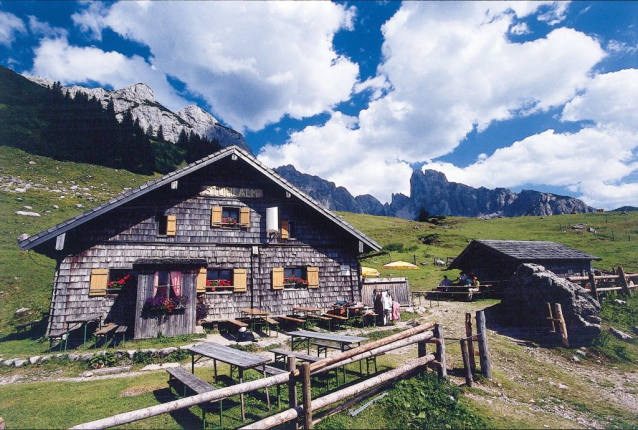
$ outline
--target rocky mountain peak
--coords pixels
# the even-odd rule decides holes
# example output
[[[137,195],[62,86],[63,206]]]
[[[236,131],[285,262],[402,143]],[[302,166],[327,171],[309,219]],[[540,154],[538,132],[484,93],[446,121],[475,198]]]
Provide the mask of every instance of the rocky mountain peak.
[[[212,140],[217,140],[222,147],[235,145],[252,154],[252,150],[242,135],[236,131],[222,125],[209,113],[195,105],[187,106],[176,114],[160,104],[156,99],[153,90],[146,83],[139,83],[117,90],[107,90],[103,88],[88,88],[76,85],[62,88],[63,92],[73,97],[79,92],[84,93],[101,101],[105,108],[112,100],[117,118],[121,121],[126,111],[131,112],[133,118],[139,121],[141,127],[145,130],[151,130],[155,135],[161,126],[165,140],[176,144],[181,132],[194,133]],[[28,79],[43,86],[51,87],[55,82],[49,78],[23,75]]]

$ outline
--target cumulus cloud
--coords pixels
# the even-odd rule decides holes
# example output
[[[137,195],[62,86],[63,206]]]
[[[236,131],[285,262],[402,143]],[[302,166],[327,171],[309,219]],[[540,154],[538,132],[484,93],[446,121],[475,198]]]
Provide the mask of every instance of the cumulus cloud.
[[[424,167],[444,171],[450,180],[477,186],[494,187],[498,186],[515,187],[524,184],[543,184],[567,187],[592,206],[614,208],[636,199],[638,184],[630,179],[638,173],[638,83],[638,69],[628,69],[611,73],[596,75],[588,83],[584,92],[575,97],[565,105],[561,117],[562,121],[591,121],[591,125],[573,133],[556,133],[553,129],[531,136],[506,148],[501,148],[489,156],[465,168],[459,168],[448,163],[430,163]]]
[[[103,86],[109,86],[118,89],[140,82],[148,83],[154,91],[157,99],[171,109],[177,110],[184,106],[187,102],[177,94],[163,73],[152,69],[152,65],[140,56],[129,57],[117,52],[107,52],[95,47],[79,47],[70,45],[65,36],[58,38],[44,38],[34,50],[35,54],[33,66],[29,74],[46,76],[65,85],[95,82]]]
[[[358,75],[358,66],[347,58],[336,53],[331,42],[336,32],[352,28],[356,9],[328,2],[120,2],[108,8],[90,8],[73,16],[75,24],[95,36],[106,26],[124,37],[148,46],[153,56],[153,63],[157,69],[184,82],[188,90],[204,98],[215,114],[240,131],[244,129],[259,130],[267,124],[276,122],[286,115],[296,118],[309,117],[328,110],[334,105],[349,99]]]
[[[6,12],[0,11],[0,45],[10,47],[18,34],[26,34],[26,26],[22,20],[13,14]]]
[[[513,34],[518,35],[522,35],[531,33],[531,31],[528,26],[526,22],[522,22],[516,24],[511,27],[510,32]]]
[[[87,8],[71,15],[71,18],[74,24],[79,27],[81,31],[89,35],[90,38],[97,40],[102,40],[102,32],[105,27],[105,23],[104,19],[107,12],[107,6],[101,2],[91,2]]]
[[[409,184],[399,186],[381,183],[374,171],[359,173],[356,178],[345,178],[342,171],[352,170],[339,151],[344,142],[361,149],[362,164],[383,165],[402,173],[406,162],[423,162],[450,153],[475,127],[480,133],[495,122],[550,109],[565,104],[587,84],[592,67],[606,55],[597,41],[580,32],[567,28],[557,28],[544,37],[523,43],[514,43],[507,38],[514,20],[529,17],[541,8],[545,15],[556,8],[556,16],[561,16],[566,6],[531,2],[406,2],[384,26],[383,63],[379,66],[378,75],[386,78],[392,89],[385,95],[371,102],[368,108],[360,112],[356,129],[334,122],[328,127],[307,129],[292,136],[290,142],[279,149],[277,154],[302,167],[307,163],[288,154],[292,147],[304,146],[296,152],[309,159],[325,159],[324,177],[348,188],[357,189],[358,183],[379,184],[373,195],[387,202],[392,192],[405,191]],[[272,163],[277,159],[276,148],[269,148],[267,154]],[[329,158],[315,156],[313,151],[320,147]],[[349,181],[339,183],[338,178]]]
[[[27,18],[29,18],[29,31],[36,36],[41,36],[53,38],[56,37],[65,37],[68,33],[65,29],[57,27],[53,27],[49,24],[38,20],[36,16],[31,15]]]

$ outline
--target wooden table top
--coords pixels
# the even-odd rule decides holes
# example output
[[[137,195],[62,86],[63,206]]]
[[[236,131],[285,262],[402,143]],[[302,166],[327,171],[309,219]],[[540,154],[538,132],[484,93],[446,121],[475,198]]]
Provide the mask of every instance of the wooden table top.
[[[75,315],[67,318],[65,322],[68,323],[72,323],[89,322],[96,321],[100,319],[100,316],[96,315]]]
[[[314,313],[314,312],[318,313],[322,311],[322,309],[321,308],[307,307],[301,306],[297,306],[299,307],[292,307],[293,311],[307,312]]]
[[[249,315],[256,316],[267,316],[268,314],[268,312],[259,310],[258,309],[248,308],[246,309],[241,309],[241,312]]]
[[[244,369],[251,368],[266,364],[271,361],[271,358],[255,354],[253,354],[212,342],[208,342],[199,345],[195,345],[188,348],[191,353],[199,354],[219,361],[237,366]]]
[[[366,337],[350,336],[328,333],[324,333],[308,331],[298,330],[300,331],[284,332],[283,333],[293,337],[304,337],[337,342],[345,344],[355,343],[362,342],[368,340]]]

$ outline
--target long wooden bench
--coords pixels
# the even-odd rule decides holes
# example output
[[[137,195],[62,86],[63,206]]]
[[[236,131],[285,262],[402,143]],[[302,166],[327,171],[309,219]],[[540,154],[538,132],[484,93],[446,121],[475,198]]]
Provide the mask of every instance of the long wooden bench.
[[[279,315],[281,316],[276,316],[275,318],[286,323],[291,323],[295,325],[300,324],[306,325],[306,320],[300,318],[287,316],[283,315]]]
[[[115,331],[115,337],[120,336],[122,337],[122,344],[126,343],[125,342],[125,337],[126,333],[128,330],[128,326],[121,325],[117,327]]]
[[[285,373],[288,373],[288,371],[275,367],[266,365],[264,368],[264,373],[269,376],[273,376],[278,375]],[[276,385],[277,391],[278,408],[280,409],[281,407],[280,394],[281,384]]]
[[[280,362],[287,364],[287,357],[290,355],[294,356],[298,360],[313,363],[321,360],[321,358],[289,350],[279,349],[281,348],[276,348],[269,351],[275,354],[275,363]]]
[[[178,387],[176,383],[179,382],[183,391],[182,397],[188,397],[188,390],[190,390],[195,394],[200,394],[216,390],[217,388],[203,380],[181,367],[175,367],[166,369],[169,375],[168,385],[178,391]],[[206,428],[206,423],[205,414],[207,410],[211,410],[213,404],[209,403],[203,403],[198,405],[202,411],[203,428]],[[222,402],[220,399],[219,406],[220,426],[222,426]]]
[[[220,332],[223,330],[227,332],[225,333],[230,333],[231,331],[230,329],[231,327],[236,331],[243,327],[248,327],[249,325],[250,324],[234,319],[223,319],[217,321]]]
[[[278,338],[279,330],[279,325],[280,323],[276,320],[272,318],[267,317],[265,320],[266,323],[268,328],[268,334],[270,337],[270,328],[273,327],[274,327]]]
[[[329,318],[337,324],[339,325],[343,323],[348,323],[348,319],[349,318],[338,315],[328,313],[324,314],[321,316]]]
[[[101,337],[103,340],[104,344],[108,343],[108,335],[112,332],[113,332],[118,328],[117,324],[111,322],[97,330],[94,334],[96,338],[95,347],[97,348],[98,341]]]
[[[327,350],[330,349],[335,349],[341,351],[341,347],[338,345],[332,344],[325,342],[316,341],[316,342],[311,343],[317,347],[317,356],[320,356],[320,352],[324,352],[324,357],[327,357]]]

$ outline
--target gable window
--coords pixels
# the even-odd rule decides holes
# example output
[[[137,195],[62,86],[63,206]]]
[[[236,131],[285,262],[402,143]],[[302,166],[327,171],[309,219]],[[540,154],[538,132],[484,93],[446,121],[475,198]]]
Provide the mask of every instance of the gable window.
[[[175,236],[176,230],[176,216],[172,215],[160,215],[156,217],[158,225],[158,236]]]
[[[128,289],[133,289],[137,288],[138,276],[137,271],[130,269],[110,269],[108,275],[107,292],[110,294],[116,294],[123,290]]]
[[[239,227],[246,228],[250,226],[250,210],[248,207],[214,206],[211,212],[211,227],[217,227],[228,228]]]
[[[307,272],[305,268],[284,268],[284,289],[303,289],[308,288]]]
[[[294,240],[297,236],[297,225],[296,221],[292,220],[282,220],[281,227],[280,237],[283,239]]]
[[[206,292],[218,292],[233,291],[233,287],[232,270],[228,269],[208,269],[206,275]]]

